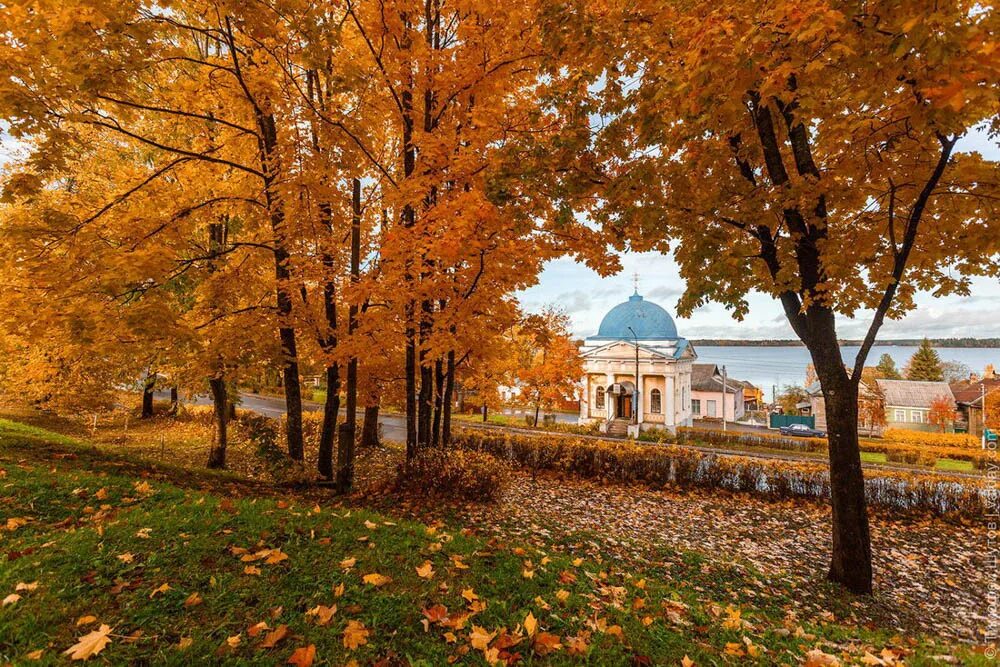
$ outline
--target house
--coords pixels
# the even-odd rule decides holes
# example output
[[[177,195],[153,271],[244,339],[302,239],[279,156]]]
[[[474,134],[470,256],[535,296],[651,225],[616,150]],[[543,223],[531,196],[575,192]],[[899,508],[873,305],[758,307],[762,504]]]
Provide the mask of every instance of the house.
[[[942,382],[877,379],[877,386],[884,397],[886,428],[895,428],[922,431],[935,431],[940,429],[929,421],[930,409],[935,400],[944,397],[954,404],[955,398],[948,383]]]
[[[679,426],[691,426],[691,388],[692,366],[697,354],[688,341],[678,335],[674,321],[667,311],[658,305],[646,300],[636,292],[625,302],[618,304],[607,313],[600,324],[597,334],[586,338],[580,352],[584,368],[579,406],[579,421],[581,425],[598,423],[602,431],[617,435],[638,435],[639,430],[662,428],[673,431]]]
[[[969,379],[951,383],[950,387],[955,398],[960,419],[958,425],[974,436],[981,437],[983,432],[983,396],[988,396],[989,401],[1000,400],[1000,378],[996,374],[992,366],[988,366],[982,379],[973,374]]]
[[[725,380],[725,393],[722,373],[716,364],[706,363],[694,363],[692,367],[691,382],[691,404],[693,419],[722,419],[724,409],[726,421],[737,421],[743,419],[745,413],[744,390],[746,383],[728,376]]]
[[[865,374],[859,384],[858,427],[859,434],[869,436],[881,436],[886,418],[885,398],[875,378]],[[817,380],[805,388],[809,398],[808,411],[803,413],[815,416],[814,428],[824,431],[829,430],[825,410],[825,400],[820,384]]]

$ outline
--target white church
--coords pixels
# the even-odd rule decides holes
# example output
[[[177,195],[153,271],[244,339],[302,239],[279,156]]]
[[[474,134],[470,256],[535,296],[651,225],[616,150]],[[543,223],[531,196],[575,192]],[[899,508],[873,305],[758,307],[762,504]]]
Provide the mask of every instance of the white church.
[[[669,313],[657,304],[645,300],[636,292],[627,301],[612,308],[604,317],[596,335],[586,338],[581,350],[585,373],[582,382],[579,423],[583,425],[599,422],[601,431],[619,435],[637,436],[640,430],[656,427],[673,431],[679,426],[692,425],[691,392],[692,367],[698,355],[688,341],[678,336],[675,324]]]

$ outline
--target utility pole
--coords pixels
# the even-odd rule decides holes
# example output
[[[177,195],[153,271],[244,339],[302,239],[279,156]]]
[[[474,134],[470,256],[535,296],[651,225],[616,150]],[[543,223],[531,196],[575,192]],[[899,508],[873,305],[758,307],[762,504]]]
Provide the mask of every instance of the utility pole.
[[[726,415],[727,399],[726,395],[727,385],[727,380],[726,367],[724,364],[722,367],[723,388],[722,397],[722,409],[723,431],[727,431],[727,422]],[[734,417],[735,415],[735,408],[734,410]]]
[[[639,347],[638,338],[632,327],[628,327],[628,329],[633,335],[635,342],[635,380],[634,403],[632,407],[632,424],[638,424],[638,401],[640,400],[639,393]]]
[[[985,382],[981,382],[981,448],[986,450],[986,421],[985,423],[986,415],[986,391]]]

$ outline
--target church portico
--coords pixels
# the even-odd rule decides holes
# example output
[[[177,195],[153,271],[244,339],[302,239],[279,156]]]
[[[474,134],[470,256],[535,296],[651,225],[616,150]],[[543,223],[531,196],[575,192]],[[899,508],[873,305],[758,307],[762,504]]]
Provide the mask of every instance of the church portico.
[[[644,300],[637,292],[628,301],[613,308],[602,321],[597,335],[587,338],[581,351],[585,373],[581,381],[583,388],[579,420],[581,424],[599,423],[602,431],[620,434],[627,432],[636,436],[640,429],[656,427],[672,430],[692,422],[690,399],[691,368],[696,355],[688,341],[678,336],[672,318],[660,306]]]

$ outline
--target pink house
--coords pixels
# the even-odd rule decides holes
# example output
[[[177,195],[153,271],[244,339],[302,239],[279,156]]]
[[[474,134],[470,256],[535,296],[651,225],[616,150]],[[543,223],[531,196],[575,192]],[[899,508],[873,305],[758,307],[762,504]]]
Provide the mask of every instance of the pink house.
[[[726,421],[736,421],[742,419],[744,414],[743,382],[727,377],[724,393],[722,374],[717,365],[709,363],[694,363],[692,368],[691,385],[691,393],[692,415],[694,419],[722,420],[724,408]]]

